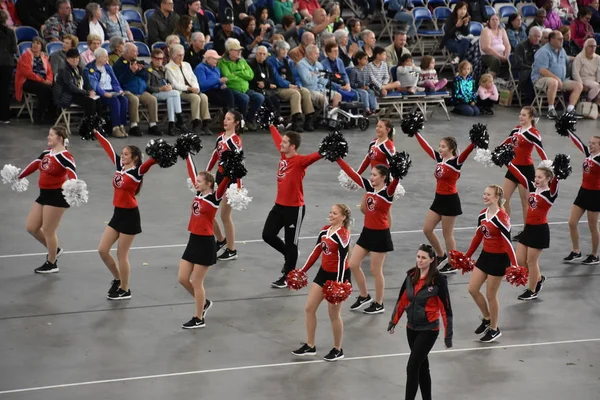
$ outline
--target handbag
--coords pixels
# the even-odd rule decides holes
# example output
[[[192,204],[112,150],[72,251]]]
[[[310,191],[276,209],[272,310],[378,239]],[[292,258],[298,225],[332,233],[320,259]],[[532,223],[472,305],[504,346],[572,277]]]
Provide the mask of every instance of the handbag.
[[[576,112],[581,115],[585,118],[590,119],[597,119],[598,117],[598,105],[594,103],[590,102],[581,102],[577,105],[576,110]]]

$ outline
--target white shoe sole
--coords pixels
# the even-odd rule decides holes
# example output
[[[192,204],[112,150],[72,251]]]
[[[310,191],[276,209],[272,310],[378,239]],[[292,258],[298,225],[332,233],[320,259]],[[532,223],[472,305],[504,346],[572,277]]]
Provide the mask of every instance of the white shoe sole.
[[[131,299],[131,296],[121,297],[116,297],[114,298],[107,296],[107,299],[112,301],[116,301],[127,300]]]
[[[369,299],[357,307],[355,308],[350,308],[351,311],[357,311],[366,306],[371,304],[373,301],[373,299]]]
[[[49,274],[58,273],[59,271],[59,269],[57,268],[49,271],[36,271],[38,270],[34,271],[34,272],[38,274]]]
[[[334,359],[329,359],[323,358],[324,361],[329,362],[334,362],[338,360],[340,360],[344,358],[344,355],[340,356]]]
[[[582,263],[582,260],[584,260],[584,257],[578,257],[580,258],[575,258],[569,261],[570,260],[563,260],[564,263],[571,264],[575,264]]]
[[[385,312],[385,309],[380,309],[382,310],[378,310],[373,312],[368,312],[365,310],[363,310],[363,313],[370,315],[381,314]]]
[[[518,297],[518,300],[523,301],[529,301],[534,300],[538,298],[537,296],[533,297],[527,298],[522,298]]]
[[[292,351],[292,355],[296,356],[297,357],[309,357],[316,356],[317,354],[316,352],[312,353],[309,353],[297,354],[293,352]]]
[[[205,327],[207,325],[200,325],[189,327],[183,326],[182,324],[182,329],[188,329],[186,330],[196,329],[200,329]]]
[[[581,262],[582,265],[599,265],[600,263],[600,261],[597,261],[589,263]]]
[[[64,253],[64,249],[61,248],[57,253],[56,255],[56,259],[60,258],[63,254]]]
[[[214,303],[214,302],[211,301],[209,304],[208,308],[204,309],[203,312],[203,317],[205,317],[207,313],[212,307]]]
[[[225,261],[234,260],[238,258],[238,255],[235,255],[227,258],[223,258],[217,257],[217,260],[220,261]]]
[[[502,336],[502,332],[499,333],[499,334],[492,339],[488,341],[483,341],[480,339],[479,341],[482,343],[491,343],[495,341],[500,337]]]

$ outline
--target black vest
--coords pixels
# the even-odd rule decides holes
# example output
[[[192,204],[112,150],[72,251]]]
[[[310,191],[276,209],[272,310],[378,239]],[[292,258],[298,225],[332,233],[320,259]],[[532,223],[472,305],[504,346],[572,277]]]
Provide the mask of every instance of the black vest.
[[[406,294],[410,303],[406,309],[408,324],[411,329],[418,331],[432,330],[439,329],[439,318],[432,322],[427,319],[425,308],[427,303],[432,297],[436,297],[439,292],[439,287],[436,285],[424,286],[415,294],[411,276],[407,276]]]

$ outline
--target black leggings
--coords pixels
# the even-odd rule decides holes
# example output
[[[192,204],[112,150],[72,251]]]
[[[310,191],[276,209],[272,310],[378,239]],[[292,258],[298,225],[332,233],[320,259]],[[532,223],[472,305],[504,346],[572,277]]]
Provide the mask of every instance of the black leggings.
[[[37,104],[34,109],[34,118],[35,122],[43,122],[43,119],[46,113],[49,109],[52,104],[53,96],[53,91],[52,86],[47,85],[43,83],[29,80],[26,80],[23,86],[23,91],[29,93],[37,95]]]
[[[300,235],[300,231],[305,212],[305,206],[293,207],[295,206],[283,206],[275,204],[268,216],[263,229],[262,236],[264,241],[284,256],[285,263],[281,273],[288,272],[296,268],[298,256],[298,240]],[[285,244],[278,235],[283,227],[285,231]]]
[[[423,400],[431,400],[431,379],[428,359],[428,355],[437,339],[439,331],[425,330],[427,331],[416,331],[407,327],[407,338],[411,351],[407,365],[407,378],[406,385],[405,400],[415,400],[417,392],[420,387]]]
[[[203,93],[209,98],[209,104],[215,106],[225,108],[229,110],[235,108],[235,103],[233,94],[231,89],[211,89]]]

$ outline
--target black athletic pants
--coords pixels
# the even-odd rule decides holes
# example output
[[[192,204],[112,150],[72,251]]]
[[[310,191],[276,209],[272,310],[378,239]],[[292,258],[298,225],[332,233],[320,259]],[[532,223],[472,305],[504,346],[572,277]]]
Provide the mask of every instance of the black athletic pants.
[[[84,109],[84,115],[91,115],[97,112],[101,115],[102,109],[102,104],[100,99],[95,100],[87,96],[82,95],[78,94],[74,94],[71,102],[80,106]]]
[[[295,269],[298,257],[298,243],[301,227],[305,213],[305,206],[293,207],[295,206],[283,206],[275,204],[268,216],[263,229],[262,236],[263,240],[277,251],[284,255],[285,263],[281,273],[285,273]],[[285,243],[278,235],[283,227],[285,231]]]
[[[215,105],[230,110],[235,108],[235,103],[234,96],[231,89],[212,89],[203,93],[208,97],[210,105]]]
[[[53,96],[53,91],[52,86],[47,85],[43,83],[29,80],[26,80],[23,86],[23,91],[29,93],[37,95],[37,105],[34,106],[34,121],[38,123],[43,122],[44,117],[52,104]]]
[[[407,365],[407,378],[406,385],[405,400],[415,400],[417,392],[420,387],[423,400],[431,400],[431,379],[428,359],[428,355],[437,339],[439,331],[425,330],[427,331],[416,331],[407,327],[407,337],[411,353]]]
[[[12,71],[14,67],[8,65],[4,66],[0,66],[0,121],[10,121],[10,110],[11,94],[9,91],[12,75]]]

